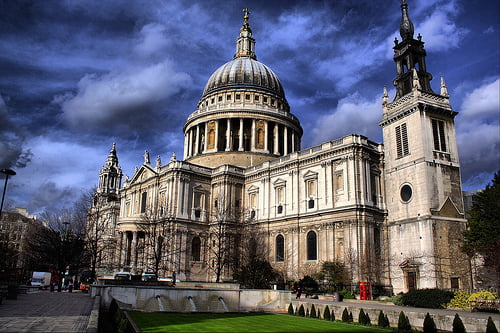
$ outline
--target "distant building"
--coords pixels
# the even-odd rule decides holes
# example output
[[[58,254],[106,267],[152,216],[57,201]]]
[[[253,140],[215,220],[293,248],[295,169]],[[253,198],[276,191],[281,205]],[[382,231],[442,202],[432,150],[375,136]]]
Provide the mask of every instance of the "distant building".
[[[271,69],[257,60],[254,40],[246,12],[237,40],[234,59],[221,66],[208,80],[196,110],[189,115],[184,126],[184,161],[173,156],[165,165],[158,156],[152,163],[148,152],[144,154],[144,163],[135,169],[133,176],[122,183],[122,174],[114,145],[99,176],[99,184],[90,217],[99,220],[106,231],[105,254],[100,258],[100,274],[110,274],[114,270],[126,270],[135,273],[151,270],[153,251],[162,253],[161,274],[189,281],[214,281],[218,257],[213,248],[221,245],[216,227],[230,235],[224,241],[235,247],[243,236],[237,232],[243,225],[253,225],[265,238],[267,260],[288,279],[298,279],[319,271],[323,262],[337,260],[344,262],[350,271],[353,282],[368,281],[377,286],[398,292],[416,288],[465,288],[471,285],[469,262],[459,249],[460,235],[466,227],[454,122],[457,113],[451,107],[444,79],[437,94],[430,87],[432,76],[427,70],[424,43],[420,34],[415,40],[413,24],[409,18],[407,4],[402,0],[401,41],[395,40],[394,52],[396,97],[390,102],[385,88],[381,112],[384,146],[361,135],[350,135],[306,149],[301,149],[302,126],[292,113],[279,79]],[[158,224],[169,225],[168,233],[161,236],[153,246],[147,228]],[[224,265],[221,278],[228,281],[232,278],[231,266]]]
[[[14,212],[9,212],[3,211],[0,221],[0,247],[3,259],[0,259],[0,270],[4,270],[0,274],[5,273],[20,275],[25,267],[27,258],[25,246],[25,242],[30,224],[31,223],[39,223],[36,216],[28,214],[27,209],[23,208],[17,207]]]

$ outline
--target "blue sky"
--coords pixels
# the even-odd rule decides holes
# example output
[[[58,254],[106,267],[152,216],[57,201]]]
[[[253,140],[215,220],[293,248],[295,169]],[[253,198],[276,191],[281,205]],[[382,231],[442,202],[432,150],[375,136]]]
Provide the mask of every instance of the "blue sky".
[[[280,78],[292,111],[299,119],[304,129],[302,148],[353,133],[366,135],[373,141],[382,142],[382,131],[377,125],[382,116],[381,99],[384,86],[388,87],[390,98],[395,97],[392,82],[396,74],[392,49],[394,37],[399,37],[400,0],[380,1],[359,0],[317,1],[194,1],[98,0],[78,1],[51,0],[47,1],[0,1],[0,168],[12,168],[18,173],[9,180],[6,202],[7,207],[27,207],[30,213],[38,214],[46,210],[71,206],[81,193],[93,188],[113,142],[117,143],[118,156],[124,173],[132,175],[134,167],[142,164],[144,149],[167,162],[173,152],[183,156],[183,124],[188,115],[194,111],[207,80],[218,67],[232,59],[245,7],[249,7],[258,60],[269,66]],[[500,75],[499,1],[431,0],[408,0],[410,16],[415,26],[415,33],[421,33],[427,52],[427,69],[434,77],[432,84],[434,91],[439,91],[439,77],[444,76],[450,95],[451,104],[459,114],[455,119],[464,190],[483,188],[500,167],[499,85]]]

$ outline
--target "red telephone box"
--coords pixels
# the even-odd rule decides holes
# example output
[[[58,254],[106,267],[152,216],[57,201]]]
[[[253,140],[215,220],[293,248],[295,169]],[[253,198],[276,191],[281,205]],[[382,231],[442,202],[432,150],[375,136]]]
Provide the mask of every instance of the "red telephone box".
[[[359,285],[360,296],[360,300],[371,300],[370,283],[368,282],[360,282]]]

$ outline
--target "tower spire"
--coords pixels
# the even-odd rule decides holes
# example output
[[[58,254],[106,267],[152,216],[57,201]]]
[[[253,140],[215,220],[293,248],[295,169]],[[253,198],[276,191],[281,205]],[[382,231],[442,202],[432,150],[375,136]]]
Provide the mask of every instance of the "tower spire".
[[[116,143],[113,143],[109,154],[104,165],[101,169],[99,176],[98,193],[109,195],[116,195],[118,192],[121,185],[122,175],[122,171],[119,165],[116,149]]]
[[[395,100],[409,93],[414,89],[422,90],[426,92],[433,93],[430,83],[432,79],[432,75],[427,72],[425,60],[426,54],[422,40],[422,36],[418,34],[417,39],[414,39],[414,27],[408,15],[408,5],[406,0],[402,0],[401,5],[402,17],[400,25],[400,32],[402,39],[401,43],[396,39],[394,48],[394,61],[396,62],[397,76],[394,81],[396,88],[396,93]]]
[[[401,5],[402,17],[400,25],[400,34],[402,39],[404,40],[409,39],[413,39],[414,31],[414,26],[408,15],[408,5],[406,1],[407,0],[402,0]]]
[[[256,60],[256,56],[254,51],[255,47],[255,40],[252,35],[252,30],[249,24],[249,16],[250,12],[247,7],[243,10],[244,14],[244,19],[243,24],[240,30],[240,34],[236,42],[236,51],[234,59],[241,58],[250,58]]]

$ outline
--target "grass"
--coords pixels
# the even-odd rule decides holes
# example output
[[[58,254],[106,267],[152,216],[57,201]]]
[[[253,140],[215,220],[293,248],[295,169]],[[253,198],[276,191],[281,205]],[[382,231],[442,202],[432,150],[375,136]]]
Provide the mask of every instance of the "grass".
[[[363,327],[345,323],[298,317],[283,314],[251,313],[166,313],[129,312],[129,315],[139,328],[141,332],[257,332],[369,332],[387,332],[387,330],[373,327]]]

